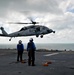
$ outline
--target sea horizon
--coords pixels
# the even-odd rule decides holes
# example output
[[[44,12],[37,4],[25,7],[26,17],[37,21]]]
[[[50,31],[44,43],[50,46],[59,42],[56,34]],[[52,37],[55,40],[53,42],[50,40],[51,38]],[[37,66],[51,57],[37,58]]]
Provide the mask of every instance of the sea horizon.
[[[54,50],[70,50],[74,51],[74,43],[35,43],[36,47],[36,49],[41,49]],[[0,44],[0,49],[16,49],[17,44]],[[27,45],[27,43],[24,43],[24,49],[26,49]]]

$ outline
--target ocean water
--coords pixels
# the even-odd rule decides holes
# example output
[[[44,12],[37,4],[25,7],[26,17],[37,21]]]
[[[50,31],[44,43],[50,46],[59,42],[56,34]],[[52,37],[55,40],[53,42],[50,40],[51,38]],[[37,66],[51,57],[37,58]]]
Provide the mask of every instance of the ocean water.
[[[74,51],[74,43],[70,44],[72,43],[50,43],[40,44],[42,43],[38,44],[37,42],[36,47],[36,49],[45,49],[52,50],[50,49],[55,50],[65,50],[66,48],[67,51],[70,50]],[[16,49],[17,44],[0,44],[0,49]],[[24,48],[26,49],[27,45],[28,44],[24,44]]]

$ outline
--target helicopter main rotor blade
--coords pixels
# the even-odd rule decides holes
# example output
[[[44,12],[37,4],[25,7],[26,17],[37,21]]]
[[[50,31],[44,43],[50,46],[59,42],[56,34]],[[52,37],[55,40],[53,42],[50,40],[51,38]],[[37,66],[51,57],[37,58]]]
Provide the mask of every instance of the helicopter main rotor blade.
[[[32,24],[36,25],[34,24],[39,24],[39,22],[33,21],[33,20],[30,16],[29,18],[32,23]]]
[[[17,22],[9,22],[9,24],[31,24],[33,23],[29,23]]]
[[[10,24],[31,24],[36,25],[34,24],[38,24],[40,23],[32,20],[34,19],[30,18],[29,18],[31,22],[30,23],[18,22],[7,22]]]

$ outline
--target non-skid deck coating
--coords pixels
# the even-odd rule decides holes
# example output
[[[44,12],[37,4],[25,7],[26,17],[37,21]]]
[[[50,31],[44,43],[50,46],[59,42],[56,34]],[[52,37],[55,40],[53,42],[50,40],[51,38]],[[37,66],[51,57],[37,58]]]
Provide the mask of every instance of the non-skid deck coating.
[[[74,52],[54,52],[56,53],[52,52],[36,52],[36,58],[35,62],[36,66],[28,66],[27,61],[28,57],[27,56],[27,52],[24,52],[23,56],[23,60],[24,59],[26,63],[19,63],[21,62],[17,63],[16,62],[16,58],[17,54],[16,53],[12,53],[4,54],[0,55],[0,75],[74,75]],[[48,61],[53,62],[47,66],[43,66],[43,64],[47,62]]]

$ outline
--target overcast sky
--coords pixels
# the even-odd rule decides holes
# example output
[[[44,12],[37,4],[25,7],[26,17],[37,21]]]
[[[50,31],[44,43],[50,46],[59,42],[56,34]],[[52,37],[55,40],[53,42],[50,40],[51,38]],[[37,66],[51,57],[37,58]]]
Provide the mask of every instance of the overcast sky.
[[[41,39],[40,37],[38,38],[34,37],[36,36],[26,37],[12,38],[12,41],[10,42],[8,41],[9,39],[10,38],[0,37],[0,43],[17,43],[20,38],[24,43],[28,42],[29,38],[33,37],[36,44],[37,43],[74,43],[74,0],[0,0],[0,27],[3,26],[7,32],[7,33],[11,33],[19,30],[23,27],[28,25],[23,25],[9,24],[6,22],[29,22],[31,21],[27,18],[31,17],[34,21],[36,21],[40,22],[40,24],[44,25],[56,31],[56,32],[54,35],[53,33],[43,36],[45,37]],[[1,30],[0,32],[1,34]]]

